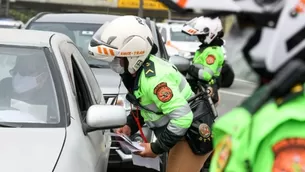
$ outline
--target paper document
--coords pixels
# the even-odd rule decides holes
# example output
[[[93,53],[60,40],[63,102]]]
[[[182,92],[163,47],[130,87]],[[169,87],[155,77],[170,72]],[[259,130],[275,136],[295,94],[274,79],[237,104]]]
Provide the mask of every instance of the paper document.
[[[21,112],[28,113],[34,116],[38,119],[45,122],[47,121],[47,110],[48,106],[44,105],[35,105],[27,103],[26,102],[14,99],[11,99],[11,107],[17,109]]]
[[[143,166],[147,168],[151,168],[156,170],[159,171],[160,171],[160,157],[158,156],[155,158],[144,158],[138,155],[132,154],[132,157],[133,165],[139,166]]]
[[[137,152],[140,152],[144,150],[144,147],[140,146],[140,143],[131,141],[128,136],[127,136],[123,134],[110,133],[110,135],[115,137],[116,139],[113,141],[119,142],[122,148],[123,147],[129,149],[132,153],[132,160],[134,165],[139,166],[143,166],[143,167],[155,169],[155,170],[160,171],[160,163],[161,161],[159,156],[158,156],[155,158],[150,158],[142,157],[138,155],[134,154]]]

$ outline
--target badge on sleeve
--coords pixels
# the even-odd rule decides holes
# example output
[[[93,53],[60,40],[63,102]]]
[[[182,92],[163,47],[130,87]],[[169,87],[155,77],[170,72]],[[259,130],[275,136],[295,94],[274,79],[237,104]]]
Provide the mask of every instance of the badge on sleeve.
[[[289,172],[296,171],[305,171],[305,138],[289,138],[280,141],[275,144],[272,148],[273,151],[275,156],[273,165],[272,170],[272,172],[285,171]]]
[[[221,172],[225,171],[225,169],[229,161],[231,155],[232,147],[232,140],[231,136],[227,135],[228,136],[225,136],[217,146],[216,151],[214,151],[218,153],[217,166],[217,172]]]
[[[173,94],[172,90],[168,87],[166,82],[163,82],[159,84],[154,88],[154,93],[158,98],[160,101],[165,103],[166,102],[170,101],[172,99],[173,95]]]
[[[214,64],[215,60],[215,56],[211,55],[207,55],[209,56],[206,58],[206,62],[209,66],[210,65]]]

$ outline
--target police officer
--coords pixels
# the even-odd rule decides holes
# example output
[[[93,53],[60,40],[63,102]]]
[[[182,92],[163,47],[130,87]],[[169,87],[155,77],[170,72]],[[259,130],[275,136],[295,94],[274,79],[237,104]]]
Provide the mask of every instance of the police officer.
[[[219,87],[219,82],[216,82],[216,80],[220,75],[221,71],[225,58],[225,52],[223,46],[225,42],[221,39],[224,35],[222,25],[220,19],[218,18],[211,19],[211,18],[201,16],[194,18],[186,23],[182,29],[183,33],[193,36],[197,36],[199,40],[202,44],[200,45],[198,50],[197,50],[193,59],[193,63],[189,69],[188,74],[191,76],[187,76],[193,88],[192,78],[199,79],[204,81],[209,84],[213,85],[213,89],[215,94],[213,97],[213,101],[216,103],[218,100],[218,96],[217,91]]]
[[[185,138],[187,132],[193,121],[194,115],[187,101],[195,95],[186,80],[173,65],[151,54],[156,54],[157,48],[153,41],[153,35],[143,19],[135,16],[121,16],[108,23],[103,25],[95,34],[89,46],[89,53],[93,58],[108,61],[112,69],[121,75],[124,84],[129,91],[127,98],[130,102],[141,109],[131,113],[139,114],[139,122],[141,127],[145,123],[153,130],[157,138],[155,142],[141,144],[146,149],[138,154],[143,157],[153,157],[169,151],[169,155],[167,163],[167,172],[176,172],[180,171],[199,172],[210,153],[211,149],[207,151],[205,155],[195,155],[189,145]],[[127,124],[116,132],[130,135],[137,132],[138,128],[135,119],[132,115],[129,115]],[[211,134],[208,126],[204,128],[206,137],[211,140]]]
[[[305,39],[305,15],[299,12],[304,11],[304,7],[305,1],[293,0],[285,1],[277,22],[277,26],[273,31],[273,40],[269,36],[263,36],[268,29],[267,27],[258,28],[257,32],[253,35],[244,49],[245,55],[251,66],[259,74],[261,81],[261,86],[254,92],[252,96],[245,101],[241,105],[219,119],[213,126],[214,142],[215,150],[210,168],[212,172],[228,171],[241,172],[251,171],[255,172],[270,171],[276,172],[281,171],[289,172],[296,171],[304,171],[305,167],[305,118],[304,114],[305,110],[305,97],[304,93],[305,69],[304,59],[305,45],[300,42]],[[263,63],[255,56],[249,56],[249,51],[258,44],[268,45],[267,51]],[[287,24],[292,27],[287,28]],[[268,17],[267,13],[264,18]]]

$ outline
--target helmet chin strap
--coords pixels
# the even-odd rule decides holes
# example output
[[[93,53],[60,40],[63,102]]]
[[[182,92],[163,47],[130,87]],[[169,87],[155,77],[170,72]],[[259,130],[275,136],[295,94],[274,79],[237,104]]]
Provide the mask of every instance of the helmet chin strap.
[[[124,72],[129,74],[133,76],[135,74],[131,74],[128,69],[129,63],[128,59],[126,58],[124,58]]]

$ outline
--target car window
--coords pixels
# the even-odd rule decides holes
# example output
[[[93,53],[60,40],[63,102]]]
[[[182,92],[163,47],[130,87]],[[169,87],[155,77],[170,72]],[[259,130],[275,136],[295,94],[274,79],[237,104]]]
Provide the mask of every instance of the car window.
[[[98,104],[101,102],[102,94],[98,83],[92,71],[84,59],[82,55],[78,50],[73,43],[69,43],[69,45],[71,49],[73,54],[72,55],[77,63],[79,64],[80,68],[80,70],[86,75],[84,76],[88,83],[88,85],[92,91],[94,93],[90,94],[93,95],[96,102]]]
[[[50,68],[51,65],[47,59],[52,57],[47,56],[42,48],[28,47],[4,46],[0,46],[0,122],[21,123],[25,126],[35,126],[36,123],[40,126],[47,126],[59,124],[61,121],[59,110],[58,98],[52,74]]]
[[[77,95],[77,100],[81,116],[82,121],[85,119],[86,113],[90,106],[93,104],[90,96],[90,92],[86,83],[86,81],[82,74],[80,67],[74,58],[72,58],[73,74],[74,72],[75,83]]]
[[[33,22],[29,27],[28,29],[37,30],[50,31],[62,33],[68,36],[74,42],[89,65],[92,65],[97,66],[101,68],[110,68],[108,63],[103,61],[94,59],[88,56],[88,46],[94,34],[101,26],[101,24],[97,24],[77,23],[61,23],[39,22]]]

